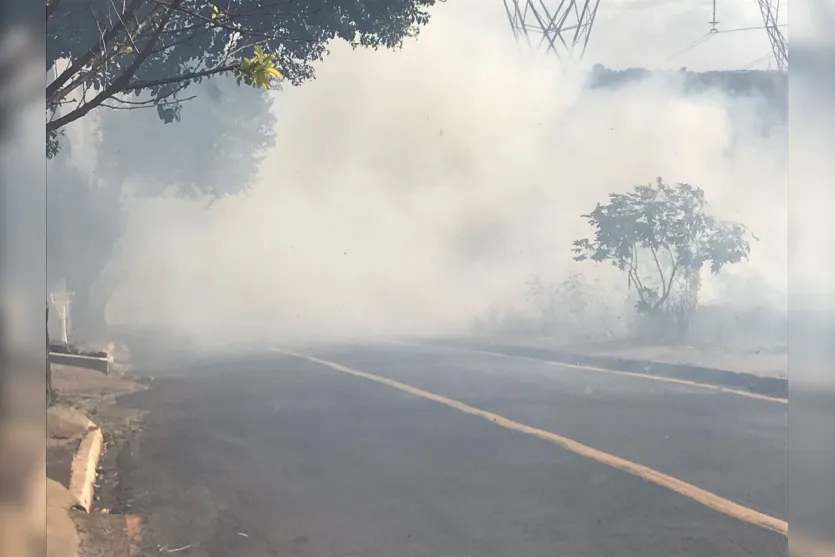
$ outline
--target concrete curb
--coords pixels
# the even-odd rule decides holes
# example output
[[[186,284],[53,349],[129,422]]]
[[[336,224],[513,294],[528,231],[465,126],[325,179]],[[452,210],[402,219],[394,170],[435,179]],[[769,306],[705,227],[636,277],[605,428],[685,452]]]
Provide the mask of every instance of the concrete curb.
[[[100,371],[109,376],[111,370],[112,362],[110,358],[104,358],[54,352],[49,352],[48,358],[51,363],[73,366]]]
[[[103,436],[101,431],[97,426],[84,434],[78,449],[74,455],[71,467],[71,475],[69,485],[69,492],[76,501],[76,505],[90,513],[93,501],[94,486],[96,480],[97,468],[103,445]]]

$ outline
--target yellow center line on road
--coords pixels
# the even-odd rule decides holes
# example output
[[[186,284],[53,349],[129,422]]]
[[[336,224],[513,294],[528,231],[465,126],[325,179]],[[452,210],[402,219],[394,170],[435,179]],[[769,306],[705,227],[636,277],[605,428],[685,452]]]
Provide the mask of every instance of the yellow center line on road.
[[[599,462],[675,492],[719,512],[754,525],[783,534],[788,536],[788,526],[787,522],[746,507],[708,491],[643,465],[598,450],[563,436],[514,421],[497,414],[471,406],[457,400],[433,393],[387,378],[308,355],[272,347],[272,351],[307,360],[343,373],[385,385],[412,395],[439,403],[465,413],[486,419],[501,427],[545,440],[562,447],[580,456]]]
[[[683,385],[702,388],[749,398],[784,404],[789,404],[787,399],[760,394],[722,386],[688,380],[648,374],[616,370],[576,364],[572,364],[520,355],[512,355],[485,350],[429,345],[399,341],[388,341],[389,343],[415,347],[485,355],[508,359],[518,359],[536,362],[555,367],[563,367],[642,379]]]

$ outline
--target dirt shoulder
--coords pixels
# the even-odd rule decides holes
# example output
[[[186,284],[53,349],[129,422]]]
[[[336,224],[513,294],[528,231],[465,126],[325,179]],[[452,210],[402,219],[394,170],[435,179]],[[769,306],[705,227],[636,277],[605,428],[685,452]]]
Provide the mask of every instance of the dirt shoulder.
[[[602,347],[596,350],[592,347],[584,352],[585,353],[624,359],[649,361],[680,365],[697,366],[730,371],[738,373],[746,373],[764,377],[787,379],[788,357],[787,353],[777,354],[761,353],[735,353],[701,350],[695,347],[683,346],[646,346],[617,349],[609,349]]]
[[[578,354],[681,365],[695,366],[781,379],[787,379],[788,357],[787,353],[768,353],[763,351],[746,353],[708,350],[690,346],[630,346],[623,343],[607,342],[568,345],[545,338],[501,338],[493,339],[472,337],[461,339],[468,342],[488,342],[504,345],[545,349]]]
[[[146,388],[141,379],[117,374],[107,375],[101,371],[59,364],[52,364],[53,385],[58,393],[60,400],[80,408],[88,413],[96,414],[101,409],[112,406],[116,398],[125,394],[142,390]]]
[[[788,397],[787,370],[787,354],[712,352],[686,346],[631,346],[616,343],[574,344],[569,346],[546,338],[513,338],[465,337],[463,338],[423,340],[429,344],[450,347],[459,347],[500,353],[512,356],[521,356],[578,365],[603,368],[617,371],[673,378],[749,391],[757,394],[784,399]]]
[[[144,390],[148,387],[133,378],[117,375],[107,375],[99,371],[57,364],[52,364],[52,377],[58,400],[57,404],[49,409],[47,419],[47,504],[50,513],[47,527],[48,555],[58,557],[80,557],[129,556],[131,543],[130,519],[122,514],[113,512],[106,503],[108,489],[118,481],[116,466],[111,455],[118,453],[119,447],[140,429],[144,415],[136,410],[122,407],[116,404],[118,397]],[[88,464],[90,478],[94,477],[89,513],[80,507],[77,492],[79,462],[86,458],[89,462],[98,462],[94,471]],[[85,439],[92,434],[100,435],[101,451],[91,455],[82,455]]]

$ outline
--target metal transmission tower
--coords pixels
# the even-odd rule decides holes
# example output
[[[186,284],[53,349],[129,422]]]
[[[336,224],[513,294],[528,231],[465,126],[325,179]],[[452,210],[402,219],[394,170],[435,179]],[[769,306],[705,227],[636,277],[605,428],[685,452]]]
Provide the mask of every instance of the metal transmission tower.
[[[525,42],[529,48],[543,49],[547,52],[556,54],[560,58],[566,58],[570,60],[581,60],[586,49],[600,0],[503,0],[511,27],[517,42]]]
[[[788,66],[788,49],[786,39],[778,25],[778,20],[780,5],[780,0],[758,0],[761,13],[763,18],[764,26],[767,32],[775,60],[779,71],[785,71]]]

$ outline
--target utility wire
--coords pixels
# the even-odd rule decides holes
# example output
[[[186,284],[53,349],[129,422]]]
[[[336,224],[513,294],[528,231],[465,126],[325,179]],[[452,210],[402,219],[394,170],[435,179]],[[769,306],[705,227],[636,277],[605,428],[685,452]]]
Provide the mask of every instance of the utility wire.
[[[729,29],[718,29],[712,28],[709,32],[681,48],[668,57],[669,60],[673,60],[690,51],[705,42],[713,36],[717,34],[756,30],[763,30],[767,28],[763,26],[753,26],[749,27],[745,27]],[[786,24],[778,24],[777,27],[786,27]],[[760,62],[759,58],[756,62]]]
[[[668,57],[669,60],[673,60],[686,53],[703,43],[709,39],[717,33],[714,32],[709,32],[704,35],[690,43]]]
[[[746,27],[730,29],[718,29],[715,33],[726,33],[742,31],[759,30],[763,30],[767,28],[763,26],[754,26],[752,27]],[[775,27],[786,27],[788,24],[779,24]]]
[[[761,62],[767,60],[773,56],[773,52],[769,52],[764,55],[760,57],[743,67],[742,70],[748,70],[755,66]]]

